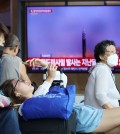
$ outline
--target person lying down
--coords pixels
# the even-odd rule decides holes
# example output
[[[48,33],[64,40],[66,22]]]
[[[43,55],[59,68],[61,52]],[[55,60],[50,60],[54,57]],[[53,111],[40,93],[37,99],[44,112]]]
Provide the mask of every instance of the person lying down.
[[[108,134],[119,134],[120,130],[120,108],[104,109],[106,110],[101,109],[97,109],[86,105],[80,104],[74,104],[73,109],[76,113],[76,131],[79,132],[87,132],[85,133],[92,132],[104,132]],[[33,95],[33,91],[34,89],[33,87],[30,83],[26,81],[16,80],[8,80],[3,83],[0,88],[1,88],[2,91],[8,98],[9,96],[14,104],[21,103],[25,104],[24,103],[24,101],[30,98],[40,96],[38,95],[43,95],[50,91],[49,90],[49,89],[56,75],[57,66],[52,64],[49,64],[47,68],[48,70],[48,75],[46,79],[43,83],[43,84],[38,87],[38,91],[37,89]],[[30,64],[35,64],[35,60],[31,61],[30,60]],[[20,115],[22,115],[21,110],[22,104],[21,107],[20,106],[19,111]]]
[[[25,64],[25,65],[35,67],[33,66],[40,67],[44,67],[45,70],[48,66],[49,64],[49,63],[43,60],[37,59],[38,58],[34,59],[34,58],[30,60],[28,60],[25,62],[22,63]],[[2,107],[6,107],[11,105],[11,101],[10,98],[5,96],[1,90],[0,91],[0,106]],[[63,81],[62,84],[65,88],[67,84],[67,76],[63,73],[60,74],[60,71],[56,71],[56,74],[54,80],[60,80],[61,79]],[[46,82],[44,83],[43,84],[43,85],[38,88],[42,89],[40,88],[44,87],[45,84],[45,86],[46,88],[48,84],[46,85],[47,82]],[[17,106],[20,104],[15,105]],[[47,71],[46,74],[47,76]],[[48,88],[49,90],[49,85]]]

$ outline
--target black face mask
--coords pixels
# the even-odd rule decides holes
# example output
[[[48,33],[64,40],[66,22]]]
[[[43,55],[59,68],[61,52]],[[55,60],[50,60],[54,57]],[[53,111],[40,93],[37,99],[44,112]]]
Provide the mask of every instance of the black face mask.
[[[3,46],[0,46],[0,59],[2,57],[3,51]]]

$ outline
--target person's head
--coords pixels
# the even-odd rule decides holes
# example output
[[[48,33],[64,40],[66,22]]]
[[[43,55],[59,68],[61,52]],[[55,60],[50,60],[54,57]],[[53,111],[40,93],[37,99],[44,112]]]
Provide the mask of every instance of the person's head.
[[[5,41],[4,46],[4,50],[3,48],[4,53],[6,53],[16,56],[19,51],[20,42],[17,36],[11,33],[9,33]]]
[[[5,42],[5,38],[6,39],[9,32],[8,28],[2,23],[0,23],[0,43],[2,46]]]
[[[112,66],[116,66],[118,63],[118,57],[116,53],[116,46],[114,42],[114,41],[109,40],[105,40],[100,42],[95,46],[94,52],[94,56],[96,60],[96,62],[102,62],[112,67]]]
[[[11,99],[14,104],[17,103],[21,103],[27,99],[31,98],[32,96],[32,95],[34,88],[31,84],[32,83],[26,82],[28,81],[18,80],[8,80],[6,81],[2,84],[0,88],[1,88],[3,92],[6,96],[11,98]]]

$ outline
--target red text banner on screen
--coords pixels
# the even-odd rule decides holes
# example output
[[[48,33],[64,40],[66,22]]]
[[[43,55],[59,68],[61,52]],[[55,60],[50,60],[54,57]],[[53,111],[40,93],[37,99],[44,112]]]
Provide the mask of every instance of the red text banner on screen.
[[[59,67],[67,67],[65,68],[70,67],[75,67],[73,68],[77,67],[75,68],[80,67],[91,67],[96,65],[96,62],[94,58],[65,58],[61,57],[63,58],[39,58],[41,59],[49,62],[50,63],[55,64]],[[116,68],[119,67],[120,67],[120,58],[118,61],[118,66],[117,64]],[[34,57],[37,58],[39,57]],[[33,58],[28,58],[31,59]]]

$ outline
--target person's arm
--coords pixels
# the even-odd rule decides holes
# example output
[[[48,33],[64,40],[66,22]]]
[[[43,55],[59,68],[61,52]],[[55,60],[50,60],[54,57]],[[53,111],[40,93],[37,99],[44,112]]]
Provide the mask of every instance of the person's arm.
[[[48,91],[49,93],[49,89],[56,75],[57,66],[55,65],[49,64],[48,67],[48,75],[46,79],[43,83],[43,84],[39,86],[37,90],[35,92],[33,96],[35,97],[36,96],[41,95],[45,95]]]
[[[113,108],[112,104],[109,102],[105,104],[101,107],[104,109],[106,109]]]
[[[34,66],[39,67],[46,67],[46,69],[49,63],[47,61],[40,59],[36,58],[32,58],[34,59],[28,60],[26,62],[29,66],[33,66],[34,68]]]
[[[54,78],[55,78],[57,67],[55,65],[51,65],[51,63],[48,67],[48,76],[45,81],[44,81],[42,85],[40,85],[36,91],[34,93],[33,97],[34,97],[41,95],[45,95],[48,91],[49,93],[49,87],[50,89],[51,83],[52,83]],[[22,112],[21,111],[23,104],[19,107],[18,113],[22,116]]]
[[[96,77],[95,82],[95,95],[96,99],[100,106],[102,106],[104,109],[111,108],[113,107],[110,101],[110,99],[107,94],[108,94],[109,85],[110,83],[109,82],[110,76],[109,71],[105,68],[101,68],[96,72],[96,76],[94,77]]]
[[[25,65],[21,62],[23,61],[20,61],[20,65],[19,70],[20,68],[19,72],[20,70],[20,75],[21,79],[27,81],[31,83],[31,82],[27,74]]]
[[[44,81],[42,85],[40,85],[36,91],[34,93],[33,97],[41,95],[45,95],[48,91],[49,93],[49,88],[51,87],[51,83],[46,81]]]

